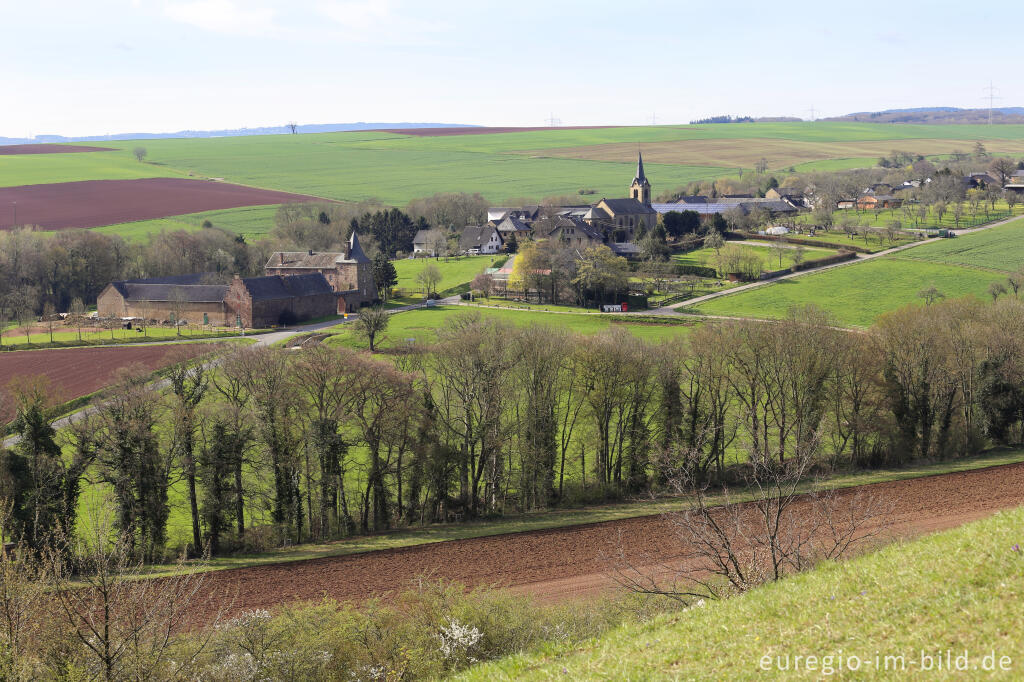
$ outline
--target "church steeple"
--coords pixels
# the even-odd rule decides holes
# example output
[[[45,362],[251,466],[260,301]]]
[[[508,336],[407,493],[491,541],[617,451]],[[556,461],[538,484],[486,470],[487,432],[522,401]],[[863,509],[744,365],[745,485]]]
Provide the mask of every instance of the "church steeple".
[[[646,205],[650,205],[651,201],[651,186],[645,175],[643,164],[642,153],[638,151],[638,161],[636,174],[630,186],[630,197],[636,199]]]

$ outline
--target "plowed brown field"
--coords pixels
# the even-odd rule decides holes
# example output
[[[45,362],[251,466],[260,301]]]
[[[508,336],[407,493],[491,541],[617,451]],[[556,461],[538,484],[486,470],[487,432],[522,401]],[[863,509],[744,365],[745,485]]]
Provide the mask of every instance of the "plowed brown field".
[[[408,587],[412,581],[422,576],[454,580],[469,585],[497,585],[546,600],[559,600],[595,594],[615,588],[608,558],[621,550],[638,561],[697,567],[694,551],[677,537],[670,521],[659,515],[625,520],[465,540],[449,541],[412,547],[209,573],[203,588],[212,604],[233,598],[232,612],[256,608],[270,608],[289,601],[314,600],[326,596],[341,600],[361,601]],[[1024,504],[1024,463],[880,484],[841,491],[838,498],[844,503],[853,503],[855,491],[865,491],[892,502],[893,508],[885,534],[905,538],[960,525],[989,515],[998,510]],[[211,619],[214,612],[209,605],[195,615],[198,622]],[[797,509],[808,509],[809,502],[803,498]]]
[[[111,374],[119,368],[134,364],[140,365],[150,370],[157,369],[171,362],[168,356],[175,345],[160,344],[103,348],[99,347],[0,352],[0,390],[4,389],[13,378],[21,376],[45,375],[57,390],[58,401],[66,401],[95,392],[110,383]],[[5,423],[13,417],[14,406],[8,399],[0,403],[0,423]]]
[[[149,178],[129,180],[101,180],[8,187],[0,188],[0,206],[17,205],[17,220],[19,225],[37,225],[47,229],[85,228],[161,218],[197,212],[250,206],[325,200],[314,197],[248,187],[221,182],[176,178]],[[13,210],[0,212],[0,229],[13,227]]]
[[[55,144],[24,144],[20,145],[4,145],[0,146],[0,155],[48,154],[63,153],[98,152],[99,151],[116,151],[111,148],[92,146]]]

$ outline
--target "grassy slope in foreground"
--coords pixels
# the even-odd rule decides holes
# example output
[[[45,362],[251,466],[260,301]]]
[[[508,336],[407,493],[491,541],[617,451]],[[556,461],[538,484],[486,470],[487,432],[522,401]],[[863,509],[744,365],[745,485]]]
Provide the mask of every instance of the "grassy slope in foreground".
[[[656,618],[651,623],[627,625],[589,643],[561,649],[554,645],[540,653],[516,656],[472,669],[462,676],[462,680],[631,679],[761,679],[767,670],[768,676],[817,679],[834,674],[845,679],[852,671],[838,668],[840,652],[848,664],[854,655],[862,662],[856,678],[888,678],[922,671],[922,651],[930,656],[952,649],[954,657],[968,651],[968,672],[930,671],[937,677],[1019,679],[1024,675],[1024,643],[1019,634],[1024,626],[1024,553],[1012,548],[1024,539],[1024,508],[1017,508],[965,526],[907,543],[899,543],[847,562],[821,564],[817,569],[722,602]],[[983,672],[984,656],[994,653],[996,665],[1004,655],[1010,658],[1009,670]],[[818,655],[815,667],[793,668],[794,656]],[[822,656],[830,656],[831,672],[823,668]],[[788,655],[790,664],[785,670],[775,666],[780,656],[784,665]]]
[[[677,498],[663,499],[534,512],[510,516],[495,520],[433,525],[421,528],[410,528],[379,535],[364,536],[323,544],[304,544],[256,554],[218,557],[209,561],[208,570],[220,570],[344,555],[447,541],[564,527],[667,513],[680,510],[681,503]],[[838,474],[821,482],[826,486],[841,488],[1006,465],[1024,461],[1024,450],[993,451],[974,458],[930,464],[920,464],[898,469],[864,470]],[[178,521],[178,529],[170,528],[170,534],[187,532],[187,519],[183,514]],[[151,575],[166,575],[172,568],[165,566],[154,566],[146,572]],[[734,489],[732,499],[740,501],[745,497]]]

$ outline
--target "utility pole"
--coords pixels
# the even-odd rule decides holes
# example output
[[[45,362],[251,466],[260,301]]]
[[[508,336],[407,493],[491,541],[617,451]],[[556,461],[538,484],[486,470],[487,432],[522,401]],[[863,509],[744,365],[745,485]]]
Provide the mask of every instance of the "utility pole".
[[[807,110],[810,114],[810,120],[813,122],[815,119],[815,109],[812,104],[812,106]]]
[[[989,103],[988,124],[993,125],[993,111],[994,99],[1002,99],[994,94],[999,90],[994,86],[991,80],[990,85],[982,89],[989,93],[981,99],[988,99]]]
[[[551,128],[561,124],[561,120],[555,117],[553,111],[546,120]]]
[[[656,113],[652,111],[651,118],[651,125],[654,126],[656,125]]]

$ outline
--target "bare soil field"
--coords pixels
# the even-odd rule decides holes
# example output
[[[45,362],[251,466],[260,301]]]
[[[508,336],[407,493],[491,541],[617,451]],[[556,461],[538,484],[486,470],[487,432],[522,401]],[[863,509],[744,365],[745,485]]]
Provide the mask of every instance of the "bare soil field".
[[[197,622],[209,622],[214,616],[213,604],[232,602],[231,612],[272,607],[289,601],[316,600],[325,597],[354,601],[378,597],[409,587],[417,578],[456,580],[468,585],[495,585],[551,601],[594,595],[617,588],[610,575],[610,558],[621,550],[635,561],[697,567],[695,552],[677,537],[669,520],[659,515],[625,520],[422,545],[411,547],[209,573],[202,589],[209,598],[196,614]],[[989,515],[999,510],[1024,505],[1024,463],[845,489],[838,493],[841,505],[851,503],[859,490],[891,502],[894,508],[883,534],[888,538],[906,538],[957,526]],[[796,508],[806,510],[811,502],[801,498]]]
[[[485,134],[552,130],[552,127],[482,127],[451,127],[429,128],[385,129],[378,131],[405,135],[429,137],[438,136],[466,135]],[[619,126],[559,126],[554,130],[581,130],[610,128]]]
[[[170,362],[169,355],[175,345],[150,345],[102,348],[101,347],[0,352],[0,391],[4,390],[14,377],[41,375],[46,376],[57,391],[59,401],[66,401],[95,392],[108,384],[115,370],[133,364],[140,365],[151,371],[161,368]],[[13,418],[14,405],[8,399],[0,402],[0,423],[6,423]]]
[[[50,154],[92,152],[107,151],[117,151],[111,148],[93,146],[75,145],[51,144],[23,144],[19,145],[4,145],[0,146],[0,155]]]
[[[626,162],[635,161],[638,145],[646,161],[653,163],[734,167],[751,167],[764,157],[771,168],[780,168],[812,161],[846,158],[879,157],[887,156],[897,149],[924,155],[948,154],[955,150],[970,151],[976,143],[968,140],[925,139],[837,142],[819,142],[766,138],[753,138],[741,140],[729,139],[686,140],[640,143],[619,143],[517,152],[525,155],[586,160]],[[1024,140],[993,140],[990,144],[992,154],[1024,154]]]
[[[204,211],[252,206],[325,200],[314,197],[212,181],[171,178],[148,178],[127,180],[100,180],[20,186],[0,188],[0,205],[7,207],[17,203],[17,224],[22,225],[36,225],[49,230],[94,227],[161,218]],[[0,229],[13,227],[13,211],[5,210],[0,213]]]

